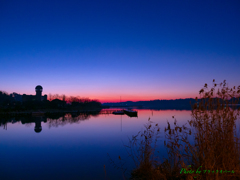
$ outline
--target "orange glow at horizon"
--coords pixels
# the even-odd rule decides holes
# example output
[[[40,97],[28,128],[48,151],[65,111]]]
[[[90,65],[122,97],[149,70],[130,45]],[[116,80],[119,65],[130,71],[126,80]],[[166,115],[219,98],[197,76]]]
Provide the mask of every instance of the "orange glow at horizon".
[[[72,95],[72,98],[73,97],[77,97],[83,99],[97,100],[102,103],[116,103],[130,101],[134,102],[141,101],[159,100],[170,100],[179,99],[194,98],[197,96],[193,94],[190,95],[189,93],[189,96],[178,96],[174,95],[164,96],[121,96],[121,100],[120,97],[120,95],[117,99],[116,96],[82,96]],[[70,96],[66,95],[67,100]],[[48,98],[49,100],[49,95]]]

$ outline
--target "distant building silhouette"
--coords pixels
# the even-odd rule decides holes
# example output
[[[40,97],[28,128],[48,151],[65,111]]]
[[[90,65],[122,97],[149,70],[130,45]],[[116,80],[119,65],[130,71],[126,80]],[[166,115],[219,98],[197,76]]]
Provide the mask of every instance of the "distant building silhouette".
[[[35,87],[35,91],[36,93],[35,97],[34,95],[29,95],[23,94],[22,101],[22,102],[31,101],[42,101],[47,100],[47,95],[42,96],[42,92],[43,90],[42,86],[39,85]]]
[[[16,101],[22,102],[22,95],[18,94],[14,92],[11,94],[10,93],[10,97],[11,97]]]
[[[35,87],[35,89],[36,95],[27,95],[25,94],[21,95],[14,92],[15,93],[10,94],[11,97],[14,98],[15,101],[25,102],[28,101],[42,101],[47,100],[47,96],[46,93],[43,97],[42,94],[43,89],[42,86],[39,85]]]

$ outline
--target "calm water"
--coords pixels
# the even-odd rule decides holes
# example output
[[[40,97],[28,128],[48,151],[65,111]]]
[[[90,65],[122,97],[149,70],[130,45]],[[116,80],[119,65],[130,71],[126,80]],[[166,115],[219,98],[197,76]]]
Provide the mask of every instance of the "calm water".
[[[119,154],[126,162],[125,167],[131,169],[134,165],[132,160],[126,157],[128,156],[123,144],[128,144],[128,136],[130,138],[144,128],[143,124],[147,123],[149,117],[161,126],[162,137],[164,137],[164,128],[167,126],[167,119],[173,124],[172,115],[176,117],[180,125],[184,124],[191,119],[191,111],[183,110],[162,110],[158,111],[154,110],[138,110],[138,117],[131,118],[126,115],[101,114],[93,116],[81,115],[77,117],[66,116],[62,118],[53,119],[41,117],[35,117],[31,119],[27,119],[21,118],[17,119],[13,119],[4,126],[3,123],[0,127],[0,147],[1,151],[0,168],[0,180],[16,179],[20,180],[57,179],[105,179],[105,175],[103,166],[106,165],[107,178],[112,179],[122,179],[122,173],[111,165],[108,154],[115,162],[119,162],[118,159]],[[159,147],[162,156],[166,156],[166,151],[163,145],[164,138],[159,143]],[[35,133],[35,124],[38,128],[41,123],[42,129],[40,133]]]

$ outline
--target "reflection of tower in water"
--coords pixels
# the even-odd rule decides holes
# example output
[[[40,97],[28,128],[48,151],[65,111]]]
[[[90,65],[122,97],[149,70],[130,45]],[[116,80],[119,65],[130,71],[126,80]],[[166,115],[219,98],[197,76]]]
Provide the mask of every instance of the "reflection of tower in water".
[[[21,120],[22,124],[26,124],[35,123],[34,131],[37,133],[41,132],[42,130],[41,122],[47,123],[45,122],[47,122],[47,118],[44,116],[34,115],[30,117],[22,117]]]
[[[48,121],[46,119],[46,117],[40,116],[38,117],[37,115],[35,118],[34,116],[35,125],[34,130],[36,133],[40,133],[42,130],[41,122],[43,121],[44,122]]]
[[[42,131],[41,120],[35,120],[35,126],[34,130],[37,134],[38,133]]]

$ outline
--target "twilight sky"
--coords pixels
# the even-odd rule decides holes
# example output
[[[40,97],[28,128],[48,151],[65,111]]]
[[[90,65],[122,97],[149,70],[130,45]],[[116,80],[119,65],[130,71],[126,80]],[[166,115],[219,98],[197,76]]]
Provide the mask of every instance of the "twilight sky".
[[[43,85],[43,94],[64,94],[68,96],[77,96],[100,100],[102,102],[110,102],[119,101],[121,95],[122,101],[132,100],[130,101],[162,99],[195,98],[205,82],[211,84],[214,78],[218,84],[226,79],[229,86],[240,85],[240,1],[236,0],[229,1],[193,0],[164,0],[118,0],[64,0],[14,0],[0,0],[0,89],[9,93],[16,92],[22,94],[35,94],[35,85]]]

